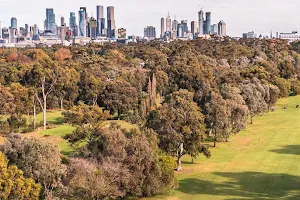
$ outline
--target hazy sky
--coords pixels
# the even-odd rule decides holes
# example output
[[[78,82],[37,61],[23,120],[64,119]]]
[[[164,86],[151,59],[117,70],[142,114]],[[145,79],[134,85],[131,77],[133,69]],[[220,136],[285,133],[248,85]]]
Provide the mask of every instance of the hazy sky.
[[[22,26],[26,23],[31,25],[35,23],[42,29],[43,22],[45,18],[45,9],[49,7],[54,8],[56,16],[56,21],[59,22],[60,16],[64,16],[68,24],[70,11],[75,12],[78,20],[78,10],[80,6],[86,6],[88,10],[89,16],[93,15],[95,18],[96,12],[96,5],[115,6],[115,15],[117,28],[127,28],[127,35],[143,35],[143,28],[148,25],[154,25],[157,29],[157,36],[160,32],[160,18],[165,17],[169,11],[173,21],[174,15],[176,15],[177,20],[187,19],[190,27],[190,21],[197,20],[197,13],[200,8],[199,4],[203,4],[205,0],[25,0],[0,0],[0,19],[2,22],[2,26],[10,26],[10,18],[14,16],[18,19],[18,26]],[[250,31],[254,30],[255,32],[268,34],[272,31],[270,30],[284,32],[298,31],[300,28],[300,0],[286,0],[282,1],[276,0],[206,0],[204,11],[212,11],[212,23],[216,23],[222,20],[226,21],[228,34],[232,36],[241,36],[242,32]]]

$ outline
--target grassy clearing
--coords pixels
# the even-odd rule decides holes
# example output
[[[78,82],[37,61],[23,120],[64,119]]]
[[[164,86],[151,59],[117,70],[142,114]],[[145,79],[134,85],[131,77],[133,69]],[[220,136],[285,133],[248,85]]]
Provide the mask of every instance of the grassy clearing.
[[[212,158],[208,159],[201,157],[195,160],[195,164],[192,164],[189,157],[184,157],[184,171],[178,174],[178,179],[179,185],[178,189],[171,191],[167,193],[150,199],[166,199],[170,200],[183,199],[196,200],[201,199],[224,200],[242,199],[261,200],[270,199],[274,200],[279,199],[300,199],[300,109],[296,109],[296,105],[300,102],[300,96],[279,100],[276,111],[265,115],[256,117],[254,121],[255,125],[249,125],[248,128],[237,135],[232,137],[230,143],[224,143],[218,144],[217,148],[212,148]],[[288,104],[288,109],[284,111],[283,106]]]

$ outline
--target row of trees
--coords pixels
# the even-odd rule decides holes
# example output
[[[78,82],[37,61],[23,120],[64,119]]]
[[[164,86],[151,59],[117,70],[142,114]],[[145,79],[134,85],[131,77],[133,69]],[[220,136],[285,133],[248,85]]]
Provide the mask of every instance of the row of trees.
[[[185,154],[194,158],[201,154],[210,157],[207,141],[213,141],[215,146],[220,142],[229,142],[231,134],[237,134],[247,126],[248,118],[252,124],[256,116],[272,110],[278,98],[300,94],[300,58],[285,41],[261,40],[241,40],[237,41],[226,38],[221,41],[200,40],[184,42],[180,41],[167,44],[156,42],[144,44],[114,45],[63,48],[58,46],[44,49],[0,49],[0,133],[28,132],[40,127],[47,129],[47,109],[63,109],[64,121],[76,127],[75,131],[64,138],[73,145],[80,148],[80,152],[70,157],[62,157],[56,146],[40,141],[9,137],[9,142],[2,146],[2,151],[9,160],[8,166],[14,165],[23,171],[25,179],[37,183],[36,189],[41,187],[43,196],[50,198],[57,196],[67,199],[96,199],[125,197],[129,195],[138,196],[148,196],[156,194],[167,188],[176,187],[173,169],[182,170],[181,159]],[[122,119],[136,125],[136,129],[123,130],[114,123],[107,125],[106,120]],[[42,112],[44,120],[41,124],[37,124],[35,116]],[[174,163],[173,157],[178,160]]]

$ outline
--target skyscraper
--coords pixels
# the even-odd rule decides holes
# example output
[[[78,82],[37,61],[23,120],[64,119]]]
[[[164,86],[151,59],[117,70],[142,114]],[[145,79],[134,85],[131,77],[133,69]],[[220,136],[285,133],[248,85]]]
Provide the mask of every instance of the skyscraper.
[[[205,27],[205,34],[211,34],[211,12],[206,12],[206,16]]]
[[[115,38],[116,34],[116,28],[115,21],[114,12],[114,8],[113,6],[109,6],[108,8],[107,6],[107,37],[110,38]]]
[[[98,5],[100,6],[97,6],[97,36],[102,36],[104,35],[105,23],[104,13],[104,9],[102,5]]]
[[[45,29],[49,31],[51,31],[52,34],[56,34],[56,31],[57,27],[56,29],[55,17],[54,10],[51,8],[47,8],[46,11]]]
[[[97,20],[95,18],[91,17],[89,21],[89,26],[90,30],[89,31],[91,40],[92,39],[96,39],[97,37]]]
[[[192,21],[191,24],[191,31],[194,36],[195,36],[198,31],[198,23],[196,21]]]
[[[177,29],[177,37],[182,38],[180,37],[184,37],[184,28],[183,24],[178,24]]]
[[[218,34],[218,25],[217,24],[213,24],[212,26],[211,24],[211,34]]]
[[[223,20],[219,22],[218,25],[218,34],[221,36],[226,36],[226,24]]]
[[[163,38],[165,34],[165,22],[164,18],[161,18],[161,33],[160,37]]]
[[[170,32],[171,34],[172,26],[172,21],[170,16],[168,12],[168,15],[166,19],[166,32]]]
[[[25,30],[24,35],[27,36],[29,32],[29,25],[27,24],[25,24]]]
[[[12,19],[11,17],[11,28],[17,29],[18,28],[17,25],[17,20],[14,16]]]
[[[65,18],[63,17],[61,17],[61,26],[62,26],[66,27]]]
[[[70,13],[69,26],[70,28],[73,33],[74,36],[78,36],[78,29],[76,21],[76,17],[74,12],[72,12]]]
[[[82,8],[79,11],[79,29],[78,36],[82,37],[86,37],[87,33],[87,29],[86,16],[87,16],[86,14],[86,10]]]
[[[188,21],[186,20],[182,20],[181,22],[183,29],[183,35],[187,33],[188,33]]]
[[[144,37],[146,37],[150,40],[157,38],[156,37],[156,32],[155,27],[151,26],[146,26],[148,27],[144,28]]]
[[[198,14],[198,29],[199,35],[203,35],[204,33],[204,19],[203,12],[201,9]]]

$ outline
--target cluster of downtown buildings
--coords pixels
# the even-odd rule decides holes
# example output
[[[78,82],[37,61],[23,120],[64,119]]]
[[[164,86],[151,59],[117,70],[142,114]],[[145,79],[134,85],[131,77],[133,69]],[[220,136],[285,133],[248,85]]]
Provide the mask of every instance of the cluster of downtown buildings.
[[[178,39],[183,40],[191,40],[199,37],[209,39],[213,36],[218,36],[222,37],[226,36],[226,23],[222,20],[217,24],[212,24],[212,17],[211,12],[204,13],[202,9],[198,13],[198,21],[191,21],[190,26],[190,30],[189,27],[188,20],[183,20],[179,21],[175,19],[172,21],[171,16],[170,18],[169,12],[166,18],[161,18],[161,27],[160,38],[165,41],[169,41]],[[144,32],[144,36],[150,39],[156,38],[156,32],[154,26],[150,26],[145,28]],[[205,14],[205,19],[204,17]]]
[[[104,6],[98,5],[100,6],[96,6],[96,12],[97,14],[96,18],[93,17],[89,17],[86,7],[80,7],[77,20],[75,12],[70,12],[68,27],[63,16],[60,18],[60,22],[58,25],[55,13],[53,8],[46,8],[46,18],[44,22],[44,30],[39,29],[36,24],[32,26],[25,24],[25,27],[18,27],[17,19],[15,17],[11,18],[11,24],[9,28],[3,27],[0,32],[0,45],[11,46],[15,45],[16,46],[33,46],[37,44],[44,44],[48,46],[55,44],[60,44],[69,45],[75,43],[81,44],[83,45],[92,41],[98,41],[101,43],[105,42],[116,41],[117,38],[125,40],[126,38],[126,29],[122,28],[116,30],[115,14],[115,10],[113,6],[107,7],[107,18],[104,17]]]

